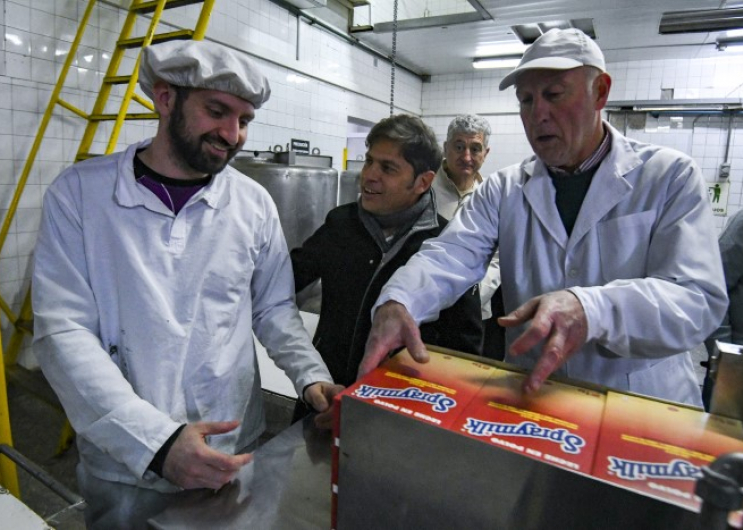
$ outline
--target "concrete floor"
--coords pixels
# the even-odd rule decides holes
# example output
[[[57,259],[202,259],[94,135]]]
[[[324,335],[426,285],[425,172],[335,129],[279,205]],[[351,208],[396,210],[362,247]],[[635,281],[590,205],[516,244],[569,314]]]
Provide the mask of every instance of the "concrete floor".
[[[46,471],[70,490],[77,493],[75,470],[78,458],[75,446],[60,454],[56,454],[65,417],[60,410],[15,385],[11,384],[8,388],[8,395],[13,443],[14,448]],[[17,466],[21,500],[32,510],[43,518],[51,526],[60,530],[80,530],[85,528],[82,513],[74,509],[67,509],[67,502],[19,466]]]
[[[46,471],[72,492],[77,493],[77,485],[75,473],[78,457],[75,445],[58,455],[57,448],[64,423],[65,417],[60,410],[14,384],[9,384],[8,396],[14,448]],[[23,503],[45,520],[49,526],[59,530],[81,530],[85,528],[82,512],[69,508],[64,500],[29,473],[18,467],[19,486]],[[263,392],[266,401],[267,431],[261,438],[262,443],[290,425],[295,400],[268,392]]]

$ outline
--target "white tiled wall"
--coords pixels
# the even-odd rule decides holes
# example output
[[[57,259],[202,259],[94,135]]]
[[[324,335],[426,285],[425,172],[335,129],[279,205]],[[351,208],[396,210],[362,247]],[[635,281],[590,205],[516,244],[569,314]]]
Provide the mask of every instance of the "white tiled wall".
[[[245,51],[254,58],[271,82],[272,99],[256,113],[245,149],[262,151],[278,144],[284,146],[293,138],[306,139],[323,154],[332,156],[336,169],[341,168],[348,116],[375,122],[389,114],[390,65],[359,46],[350,46],[342,38],[296,17],[267,0],[219,0],[215,4],[205,37]],[[53,90],[88,3],[84,0],[0,0],[4,36],[0,69],[0,211],[4,218]],[[40,216],[41,198],[51,180],[73,160],[83,131],[83,121],[58,106],[49,124],[0,256],[0,293],[17,314],[29,282],[31,257]],[[104,3],[97,2],[62,92],[63,99],[86,113],[91,111],[114,45],[127,13],[113,4],[128,6],[131,0]],[[421,80],[398,67],[396,72],[395,111],[420,114]],[[200,4],[165,12],[161,29],[193,28]],[[127,123],[119,136],[117,148],[155,134],[156,122]],[[101,125],[91,152],[104,152],[110,126]],[[118,73],[129,73],[137,55],[131,51]],[[144,35],[149,21],[142,19],[133,34]],[[10,334],[7,318],[1,317],[4,343]],[[118,104],[114,101],[107,110],[118,110]],[[122,94],[121,86],[113,94]]]
[[[743,208],[743,114],[730,116],[717,114],[695,115],[677,115],[684,120],[671,120],[670,115],[662,115],[656,118],[647,116],[644,126],[639,123],[627,129],[627,135],[641,140],[675,148],[691,155],[700,166],[707,182],[717,182],[720,165],[724,162],[727,150],[727,161],[731,163],[730,186],[727,217],[716,217],[717,228],[721,230],[728,217]],[[743,56],[721,51],[719,58],[684,61],[673,60],[657,61],[617,62],[607,66],[614,79],[611,100],[655,99],[661,99],[661,89],[673,89],[674,99],[740,99],[743,95],[743,79],[740,74],[743,67]]]
[[[443,142],[449,121],[457,113],[476,113],[485,116],[490,122],[493,132],[490,143],[491,152],[483,168],[483,174],[489,174],[501,167],[518,162],[532,153],[518,116],[518,109],[513,87],[500,93],[497,85],[509,70],[492,70],[453,75],[433,76],[430,82],[422,84],[422,114]],[[616,101],[661,99],[661,89],[674,89],[674,99],[700,99],[741,98],[743,94],[743,55],[730,55],[725,52],[719,58],[684,61],[672,60],[617,62],[608,64],[607,69],[614,79],[610,99]],[[725,161],[729,123],[731,128],[728,158],[731,166],[728,214],[732,214],[743,207],[743,114],[734,116],[731,123],[728,115],[681,115],[682,121],[672,120],[667,114],[656,117],[643,115],[629,120],[628,128],[618,127],[628,135],[637,139],[674,148],[692,155],[700,166],[707,181],[715,183],[720,164]],[[613,124],[624,125],[624,116],[614,116],[611,120]],[[728,217],[716,217],[717,228],[721,230]]]

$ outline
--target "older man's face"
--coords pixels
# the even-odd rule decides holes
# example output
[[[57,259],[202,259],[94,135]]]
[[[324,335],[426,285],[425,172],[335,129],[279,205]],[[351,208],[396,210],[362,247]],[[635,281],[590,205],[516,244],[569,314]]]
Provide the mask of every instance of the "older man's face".
[[[601,90],[592,90],[589,85],[588,70],[584,68],[577,68],[565,71],[542,69],[529,70],[521,74],[517,80],[516,91],[520,106],[520,113],[526,134],[535,154],[549,166],[572,170],[586,160],[598,146],[603,133],[601,126],[600,111],[605,104],[610,82],[608,75],[596,80],[593,86],[601,85]]]
[[[466,182],[478,173],[485,160],[489,150],[484,144],[484,138],[482,133],[470,134],[458,133],[444,143],[444,150],[448,172],[457,181]]]

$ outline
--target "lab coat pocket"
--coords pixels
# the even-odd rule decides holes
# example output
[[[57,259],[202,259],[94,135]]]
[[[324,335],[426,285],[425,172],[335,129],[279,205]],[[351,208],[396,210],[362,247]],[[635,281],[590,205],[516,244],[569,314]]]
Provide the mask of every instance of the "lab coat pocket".
[[[647,367],[628,374],[629,391],[637,393],[654,396],[668,400],[697,406],[701,406],[701,394],[700,389],[696,383],[696,377],[690,357],[686,352],[668,357],[661,358]]]
[[[221,344],[228,341],[234,329],[235,323],[241,312],[242,306],[249,303],[250,298],[247,294],[250,286],[249,275],[234,274],[229,276],[212,271],[206,276],[201,294],[201,308],[207,333],[211,336],[213,344]]]
[[[644,276],[647,268],[647,257],[652,228],[655,218],[655,212],[651,210],[606,220],[597,224],[598,243],[601,263],[601,272],[604,282],[608,282],[618,279],[628,279]]]

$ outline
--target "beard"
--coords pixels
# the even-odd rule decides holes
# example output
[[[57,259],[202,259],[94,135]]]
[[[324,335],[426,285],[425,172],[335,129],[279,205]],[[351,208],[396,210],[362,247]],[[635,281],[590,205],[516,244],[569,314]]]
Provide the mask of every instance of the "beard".
[[[177,97],[172,115],[168,125],[168,132],[173,146],[182,163],[196,171],[211,175],[221,172],[240,149],[239,145],[231,147],[227,144],[216,134],[205,134],[196,138],[189,134],[183,107],[183,97]],[[226,157],[211,154],[203,147],[206,142],[226,148]]]

